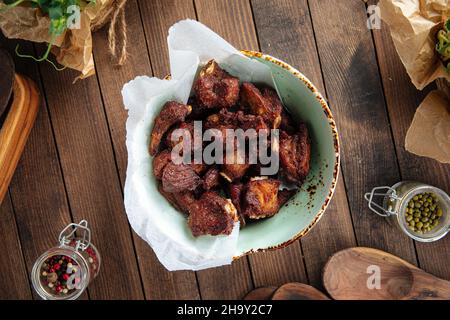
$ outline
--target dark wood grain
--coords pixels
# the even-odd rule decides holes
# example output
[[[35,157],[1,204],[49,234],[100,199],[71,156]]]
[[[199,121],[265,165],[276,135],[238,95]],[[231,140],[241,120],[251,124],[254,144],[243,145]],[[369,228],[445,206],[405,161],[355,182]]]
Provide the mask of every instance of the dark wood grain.
[[[93,243],[97,245],[102,257],[102,270],[89,288],[90,297],[94,299],[140,299],[144,297],[130,230],[124,210],[122,194],[107,124],[97,80],[93,77],[71,84],[77,75],[74,71],[57,72],[47,64],[41,64],[40,68],[58,149],[68,197],[74,220],[78,221],[84,219],[88,220],[93,234]]]
[[[390,130],[377,62],[371,34],[366,25],[367,18],[365,4],[361,1],[346,0],[342,1],[320,0],[318,1],[309,1],[312,19],[328,97],[339,127],[342,149],[342,166],[358,244],[382,249],[395,254],[415,264],[417,263],[413,242],[394,227],[384,223],[382,219],[370,212],[362,195],[376,186],[393,184],[400,180],[397,164],[397,160]]]
[[[231,1],[221,0],[194,0],[199,21],[208,26],[238,49],[243,50],[258,50],[259,48],[252,15],[251,7],[248,0],[235,0]]]
[[[175,23],[180,20],[189,18],[195,20],[196,18],[193,2],[184,0],[155,0],[149,1],[141,0],[139,3],[140,10],[149,52],[151,60],[153,72],[155,77],[163,78],[170,73],[168,58],[168,54],[167,37],[169,28]]]
[[[260,41],[261,50],[287,62],[299,70],[314,83],[322,94],[326,95],[321,72],[319,59],[315,42],[307,0],[268,0],[252,0],[252,4],[256,27]],[[324,215],[319,222],[307,236],[301,240],[303,252],[310,284],[321,288],[321,270],[328,256],[339,250],[356,245],[355,238],[342,175],[339,178],[333,199]],[[307,282],[299,276],[296,280],[291,272],[283,272],[288,279],[282,279],[286,282],[291,281]],[[296,257],[299,264],[302,257]],[[331,105],[332,112],[336,112]]]
[[[48,249],[56,245],[59,233],[71,220],[70,212],[66,197],[65,188],[60,168],[57,151],[47,110],[46,102],[42,93],[42,103],[34,127],[31,132],[25,148],[10,185],[10,193],[14,209],[27,271],[30,275],[35,260]],[[18,58],[14,53],[15,46],[19,42],[21,50],[33,53],[33,47],[31,43],[20,41],[3,40],[4,44],[14,58],[17,72],[24,74],[32,79],[39,85],[41,93],[43,92],[37,65],[30,60]],[[85,293],[80,299],[87,299],[89,295]]]
[[[411,82],[394,47],[388,26],[384,23],[381,29],[373,32],[385,94],[400,170],[402,180],[414,180],[424,182],[438,187],[450,194],[450,166],[428,158],[417,156],[406,151],[404,147],[405,136],[417,108],[433,86],[431,85],[422,92],[418,91]],[[450,279],[450,238],[447,237],[437,242],[424,244],[416,241],[416,247],[421,268],[442,278]]]
[[[19,299],[29,299],[32,297],[26,268],[21,248],[15,219],[11,202],[8,193],[0,206],[0,233],[2,237],[2,241],[0,241],[0,252],[4,253],[2,259],[0,259],[0,283],[0,300]]]
[[[108,51],[104,49],[108,46],[107,39],[107,30],[101,30],[94,34],[93,38],[95,43],[94,52],[97,73],[113,146],[118,169],[122,186],[124,185],[126,172],[127,158],[127,152],[125,143],[126,135],[125,123],[127,118],[127,113],[123,105],[121,91],[123,84],[141,75],[152,75],[151,66],[147,49],[145,36],[138,6],[136,1],[128,1],[126,11],[128,24],[127,28],[129,36],[128,51],[128,61],[121,67],[115,66]],[[162,266],[149,245],[133,232],[133,238],[137,254],[146,299],[199,299],[198,287],[194,272],[169,272]]]

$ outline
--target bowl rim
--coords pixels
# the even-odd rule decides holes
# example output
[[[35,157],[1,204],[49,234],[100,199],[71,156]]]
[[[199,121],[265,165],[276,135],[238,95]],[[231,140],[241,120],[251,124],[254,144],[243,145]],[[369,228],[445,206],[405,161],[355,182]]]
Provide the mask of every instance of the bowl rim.
[[[241,254],[233,257],[233,261],[237,260],[248,255],[259,252],[273,251],[278,249],[285,248],[297,240],[305,236],[317,223],[321,218],[326,210],[335,192],[340,171],[340,146],[337,126],[331,111],[325,99],[312,82],[301,72],[287,63],[270,55],[251,50],[241,50],[240,52],[246,56],[260,58],[279,66],[288,71],[296,77],[307,86],[307,87],[315,96],[321,105],[323,110],[326,115],[333,134],[335,153],[335,162],[333,170],[333,177],[327,197],[319,210],[310,224],[290,239],[277,245],[264,248],[252,249]]]

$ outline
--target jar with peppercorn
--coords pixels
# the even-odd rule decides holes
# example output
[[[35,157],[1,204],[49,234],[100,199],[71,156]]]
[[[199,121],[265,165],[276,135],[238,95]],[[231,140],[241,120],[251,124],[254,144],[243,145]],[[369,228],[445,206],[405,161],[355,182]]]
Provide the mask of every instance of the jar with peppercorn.
[[[395,184],[391,187],[385,186],[373,188],[371,192],[365,194],[365,198],[369,203],[369,207],[372,211],[381,216],[389,219],[389,221],[395,221],[400,230],[413,239],[422,242],[432,242],[441,239],[447,235],[450,229],[450,198],[448,194],[439,188],[419,182],[411,181],[403,181]],[[383,197],[382,204],[378,204],[374,199],[378,196]]]
[[[37,293],[42,299],[49,300],[75,300],[82,294],[90,283],[98,274],[101,263],[101,259],[98,251],[95,246],[91,243],[91,236],[87,221],[83,220],[77,224],[73,223],[69,224],[60,234],[59,239],[59,245],[48,250],[38,258],[33,267],[31,277],[33,287]]]

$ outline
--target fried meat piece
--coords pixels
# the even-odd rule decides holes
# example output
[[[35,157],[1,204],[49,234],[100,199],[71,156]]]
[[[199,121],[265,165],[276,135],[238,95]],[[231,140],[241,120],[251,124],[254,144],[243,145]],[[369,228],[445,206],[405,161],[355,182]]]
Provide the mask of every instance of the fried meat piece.
[[[249,164],[247,159],[246,159],[244,154],[243,154],[237,150],[237,146],[235,146],[235,150],[233,154],[233,158],[229,162],[225,151],[224,160],[224,164],[222,165],[222,169],[220,173],[226,180],[230,182],[235,181],[243,177],[251,165]]]
[[[173,162],[169,162],[163,169],[162,179],[162,183],[164,191],[169,192],[176,193],[186,191],[192,191],[196,189],[201,183],[201,179],[194,171],[191,166],[183,164],[174,164]]]
[[[270,133],[270,129],[264,120],[264,118],[260,116],[251,115],[247,115],[241,114],[243,115],[239,115],[239,127],[243,129],[244,130],[253,129],[257,132],[259,132],[259,130],[266,130]]]
[[[272,88],[265,87],[262,91],[263,96],[270,104],[271,105],[269,114],[268,115],[268,121],[271,121],[272,127],[273,128],[279,128],[281,121],[282,120],[281,115],[284,109],[282,104],[275,90],[271,89]]]
[[[242,197],[243,213],[244,216],[252,219],[258,219],[270,217],[276,214],[279,210],[278,191],[281,182],[279,180],[271,179],[255,179],[248,182],[245,188],[245,192]]]
[[[241,211],[241,200],[242,192],[244,188],[244,184],[240,183],[232,183],[234,184],[229,184],[229,192],[230,198],[232,202],[236,208],[238,213],[242,212]]]
[[[203,107],[208,108],[228,108],[236,104],[239,98],[239,79],[231,76],[227,72],[220,68],[218,64],[213,60],[211,60],[203,67],[195,83],[194,88],[199,104]]]
[[[247,107],[252,114],[262,116],[267,123],[270,127],[275,129],[279,127],[281,120],[282,105],[278,98],[276,92],[268,88],[263,89],[263,93],[254,85],[251,83],[243,83],[241,87],[240,99],[242,104]]]
[[[208,170],[203,177],[203,181],[202,185],[204,190],[208,191],[220,185],[220,177],[219,170],[215,167],[213,167],[209,169]]]
[[[165,192],[161,183],[157,186],[159,191],[169,202],[176,209],[186,214],[188,214],[191,207],[196,200],[193,192],[188,191],[177,193]]]
[[[164,135],[171,126],[179,122],[184,121],[185,117],[192,111],[192,107],[188,105],[181,104],[177,102],[173,101],[168,101],[163,107],[156,119],[152,130],[149,149],[150,155],[153,156],[158,152],[161,141]]]
[[[167,164],[171,162],[171,151],[167,149],[165,149],[156,155],[153,159],[153,173],[158,180],[162,180],[163,171]]]
[[[183,136],[181,136],[177,139],[173,138],[172,135],[173,134],[175,130],[183,130],[183,135],[187,135],[190,136],[192,151],[194,147],[194,124],[191,120],[187,122],[182,122],[178,125],[169,130],[167,135],[166,138],[166,145],[171,149],[181,142],[183,141]],[[200,137],[200,142],[202,138],[203,137]]]
[[[197,237],[203,235],[221,235],[219,234],[229,235],[232,231],[234,224],[237,220],[237,214],[236,209],[230,200],[221,197],[218,193],[211,191],[207,191],[195,202],[191,205],[189,212],[188,224],[194,237]]]
[[[290,114],[283,108],[281,115],[281,118],[280,129],[288,133],[289,134],[294,134],[296,131],[296,126],[295,122]]]
[[[280,208],[286,204],[298,191],[297,189],[292,190],[284,189],[278,191],[278,204],[279,208]]]
[[[294,135],[290,135],[283,131],[280,134],[279,154],[283,177],[289,182],[297,184],[301,184],[309,173],[310,168],[311,146],[306,125],[303,123],[299,125],[299,130]]]
[[[245,218],[242,214],[241,205],[241,199],[243,192],[244,188],[244,184],[240,183],[235,183],[237,184],[229,184],[229,192],[230,198],[232,202],[236,209],[239,219],[240,223],[240,227],[244,227],[246,224]]]

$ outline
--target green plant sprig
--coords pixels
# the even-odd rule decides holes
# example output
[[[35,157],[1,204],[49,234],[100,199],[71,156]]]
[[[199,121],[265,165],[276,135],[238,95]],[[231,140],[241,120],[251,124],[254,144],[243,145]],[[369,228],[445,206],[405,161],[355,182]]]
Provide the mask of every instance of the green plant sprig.
[[[32,55],[28,55],[19,53],[19,44],[16,48],[16,53],[19,57],[32,59],[37,62],[41,62],[45,61],[49,63],[57,70],[64,70],[65,68],[58,68],[55,63],[50,60],[49,57],[51,50],[55,42],[57,37],[64,33],[67,29],[67,22],[71,15],[68,11],[68,8],[73,5],[78,5],[80,9],[85,7],[87,4],[91,3],[95,4],[95,0],[3,0],[4,6],[1,11],[7,10],[23,4],[27,4],[35,8],[39,8],[44,14],[48,15],[50,22],[49,32],[51,37],[45,52],[41,57],[36,57]]]
[[[437,34],[437,38],[436,51],[440,54],[441,58],[446,65],[447,72],[449,72],[450,74],[450,19],[447,19],[444,25],[443,29],[439,30]]]

